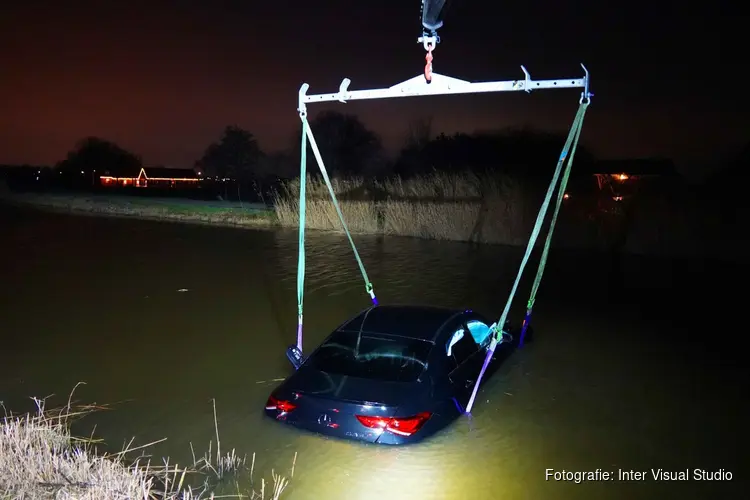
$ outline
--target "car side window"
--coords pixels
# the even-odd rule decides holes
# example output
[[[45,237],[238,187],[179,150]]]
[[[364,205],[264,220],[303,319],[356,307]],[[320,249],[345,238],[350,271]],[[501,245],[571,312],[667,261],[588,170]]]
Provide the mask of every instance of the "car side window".
[[[475,341],[478,345],[483,346],[489,342],[490,332],[490,327],[483,322],[475,319],[467,321],[467,326],[473,337]]]
[[[479,349],[472,335],[463,324],[449,337],[446,347],[446,355],[449,359],[448,366],[454,368],[458,366],[474,354]]]

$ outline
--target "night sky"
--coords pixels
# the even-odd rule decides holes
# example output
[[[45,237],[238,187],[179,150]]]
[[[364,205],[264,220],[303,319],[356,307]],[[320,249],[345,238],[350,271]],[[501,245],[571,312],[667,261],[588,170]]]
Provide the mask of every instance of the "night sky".
[[[0,163],[55,164],[83,137],[96,134],[141,155],[145,163],[190,167],[210,142],[217,140],[226,124],[237,124],[253,132],[266,152],[288,148],[299,124],[295,103],[300,83],[309,82],[311,93],[335,92],[343,76],[352,79],[351,90],[393,85],[423,72],[424,50],[415,40],[420,35],[419,0],[345,1],[341,0],[211,1],[105,1],[45,2],[28,0],[2,9],[0,16],[1,75],[0,80]],[[525,64],[534,79],[582,77],[579,62],[584,62],[592,72],[593,99],[581,140],[601,157],[670,156],[690,175],[729,156],[750,139],[750,103],[742,75],[746,72],[747,18],[721,1],[684,3],[622,1],[618,8],[601,1],[527,0],[523,2],[454,0],[440,33],[442,42],[435,51],[434,71],[467,80],[509,80],[523,77],[519,65]],[[432,115],[435,132],[474,131],[527,125],[550,130],[566,130],[575,114],[580,90],[568,90],[413,98],[318,105],[311,112],[332,108],[358,115],[380,135],[391,152],[398,149],[409,119]]]

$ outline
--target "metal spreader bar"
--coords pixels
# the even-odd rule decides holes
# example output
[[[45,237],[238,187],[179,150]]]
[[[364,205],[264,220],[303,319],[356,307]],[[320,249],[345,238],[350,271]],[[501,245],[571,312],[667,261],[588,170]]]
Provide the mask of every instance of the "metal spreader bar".
[[[306,114],[306,103],[338,101],[344,103],[351,100],[382,99],[401,97],[498,92],[523,91],[530,92],[534,90],[562,88],[582,88],[581,101],[587,100],[593,95],[589,91],[589,73],[586,67],[580,64],[586,74],[581,78],[549,80],[533,80],[525,67],[521,66],[525,79],[518,80],[487,82],[471,82],[434,73],[433,72],[431,82],[427,82],[423,74],[390,87],[377,89],[350,91],[348,88],[351,82],[347,77],[342,81],[338,93],[318,94],[308,95],[309,84],[303,84],[299,91],[299,113]]]

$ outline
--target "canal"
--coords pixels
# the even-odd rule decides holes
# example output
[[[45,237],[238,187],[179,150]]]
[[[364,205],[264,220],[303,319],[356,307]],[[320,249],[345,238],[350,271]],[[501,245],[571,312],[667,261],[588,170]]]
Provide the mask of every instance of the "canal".
[[[211,400],[215,400],[222,448],[255,457],[255,476],[273,471],[289,476],[296,453],[294,474],[284,499],[535,499],[730,498],[748,476],[739,465],[746,448],[748,370],[742,365],[739,304],[736,265],[724,262],[624,257],[614,271],[611,257],[563,250],[553,252],[534,312],[535,342],[515,354],[482,389],[472,414],[433,439],[411,448],[368,447],[299,433],[262,416],[262,408],[276,381],[291,372],[283,350],[295,341],[297,236],[293,231],[257,231],[44,213],[3,207],[0,306],[0,398],[10,410],[30,410],[29,396],[56,395],[49,400],[62,405],[77,382],[77,400],[112,405],[112,409],[86,417],[79,425],[103,438],[113,453],[134,436],[138,445],[167,437],[148,452],[183,464],[192,462],[190,443],[200,455],[215,438]],[[495,317],[501,312],[521,258],[520,249],[411,239],[360,237],[355,238],[381,303],[418,303],[473,308]],[[309,233],[305,345],[311,348],[339,324],[370,304],[349,246],[341,235]],[[576,482],[544,480],[546,471],[649,471],[643,480]],[[732,471],[733,481],[655,481],[650,469],[680,470]],[[520,319],[535,269],[532,261],[511,318]]]

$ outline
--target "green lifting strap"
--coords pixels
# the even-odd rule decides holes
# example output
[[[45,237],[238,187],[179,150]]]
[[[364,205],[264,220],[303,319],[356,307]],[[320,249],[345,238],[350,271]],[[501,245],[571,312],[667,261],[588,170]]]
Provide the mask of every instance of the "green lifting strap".
[[[561,153],[552,179],[539,212],[513,286],[499,321],[491,326],[492,339],[483,365],[477,378],[465,411],[470,413],[480,384],[488,364],[498,343],[502,340],[502,333],[512,303],[525,268],[541,231],[550,202],[561,175],[565,161],[568,160],[563,180],[566,185],[577,146],[586,110],[590,102],[588,98],[582,99],[572,126]],[[545,247],[548,253],[547,247],[556,222],[556,216],[561,199],[564,195],[563,186],[558,197],[558,205],[552,221]],[[535,282],[537,288],[540,281],[544,268],[540,265]],[[546,252],[542,258],[546,260]]]
[[[546,265],[553,235],[559,214],[564,198],[575,155],[581,132],[584,115],[589,102],[581,102],[580,119],[571,148],[571,153],[561,181],[556,203],[537,272],[536,276],[534,280],[530,297],[527,303],[527,310],[530,311],[533,307]]]
[[[542,228],[547,211],[553,194],[561,174],[563,165],[570,154],[570,159],[574,156],[577,145],[577,138],[580,134],[584,116],[588,105],[588,101],[584,101],[580,105],[574,121],[560,156],[552,179],[539,212],[523,258],[520,266],[513,286],[500,319],[496,324],[495,333],[495,337],[499,342],[501,331],[505,324],[512,303],[524,271],[537,240]],[[565,172],[569,173],[570,161]],[[554,229],[553,225],[550,230]]]
[[[347,225],[334,191],[323,160],[308,121],[306,115],[301,115],[304,132],[308,139],[315,158],[317,162],[325,183],[330,195],[338,216],[352,249],[357,263],[365,283],[365,287],[372,300],[376,303],[373,286],[370,281],[364,266]],[[307,180],[301,179],[301,183]]]
[[[302,352],[302,336],[304,293],[305,267],[306,263],[305,246],[306,212],[306,183],[307,175],[306,171],[307,159],[306,155],[307,149],[307,137],[303,130],[301,137],[301,152],[300,175],[299,200],[299,230],[298,253],[297,288],[298,314],[297,348]]]

